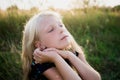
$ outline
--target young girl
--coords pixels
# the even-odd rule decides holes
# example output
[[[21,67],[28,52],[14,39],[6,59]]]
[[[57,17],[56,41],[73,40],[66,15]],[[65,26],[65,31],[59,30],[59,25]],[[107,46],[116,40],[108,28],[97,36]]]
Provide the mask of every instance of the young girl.
[[[65,26],[63,23],[59,14],[54,12],[43,12],[36,15],[29,20],[25,27],[23,34],[22,54],[23,67],[24,79],[25,80],[101,80],[100,74],[90,66],[86,60],[83,52],[81,48],[76,42],[72,36],[65,27]]]

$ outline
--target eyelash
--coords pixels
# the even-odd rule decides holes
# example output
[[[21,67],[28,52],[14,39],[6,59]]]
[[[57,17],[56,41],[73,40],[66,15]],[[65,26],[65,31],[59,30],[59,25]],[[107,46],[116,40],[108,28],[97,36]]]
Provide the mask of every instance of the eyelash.
[[[52,29],[48,31],[48,33],[52,32],[54,29],[53,27]],[[63,25],[61,24],[58,26],[63,27]]]
[[[61,25],[58,26],[63,27],[62,23]]]
[[[52,32],[54,29],[55,28],[53,28],[49,30],[48,33]]]

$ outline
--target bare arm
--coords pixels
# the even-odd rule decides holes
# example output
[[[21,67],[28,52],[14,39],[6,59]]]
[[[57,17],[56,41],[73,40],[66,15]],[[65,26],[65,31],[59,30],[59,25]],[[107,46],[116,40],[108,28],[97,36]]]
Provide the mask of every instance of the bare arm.
[[[81,79],[77,74],[74,70],[73,72],[73,69],[66,63],[62,57],[57,57],[59,58],[56,58],[55,62],[54,62],[56,66],[56,67],[62,76],[63,76],[64,80],[81,80]]]
[[[80,55],[78,56],[80,57],[76,57],[73,53],[69,53],[68,56],[69,61],[72,63],[72,64],[77,70],[80,75],[83,79],[84,80],[101,80],[100,74],[91,67],[87,62],[84,56]]]
[[[50,80],[63,80],[60,74],[55,67],[53,67],[48,69],[42,74],[45,76]]]
[[[71,52],[70,51],[66,51],[56,50],[58,53],[60,55],[64,58],[69,60],[74,67],[75,67],[78,72],[78,73],[83,80],[101,80],[101,78],[100,74],[89,65],[85,58],[83,54],[79,54],[79,56],[78,57]]]

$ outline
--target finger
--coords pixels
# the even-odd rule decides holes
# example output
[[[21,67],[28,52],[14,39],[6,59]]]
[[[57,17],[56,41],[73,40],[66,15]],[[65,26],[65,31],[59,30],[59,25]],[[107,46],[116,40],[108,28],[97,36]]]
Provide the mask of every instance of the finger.
[[[40,49],[38,47],[36,50],[35,48],[35,53],[39,53],[40,51]]]
[[[54,48],[48,48],[43,51],[56,51],[56,49]]]
[[[35,62],[36,64],[40,63],[41,64],[40,62],[36,61]]]
[[[42,59],[38,59],[40,60],[35,60],[35,63],[40,63],[41,64],[43,62]]]
[[[34,50],[33,55],[37,54],[38,52],[38,48]]]
[[[33,59],[37,61],[39,58],[36,56],[34,56]]]
[[[39,58],[43,55],[40,53],[36,53],[38,52],[34,53],[33,52],[33,57],[38,58]]]
[[[35,57],[40,56],[37,52],[34,52],[33,55]]]
[[[36,63],[41,63],[42,61],[42,59],[38,57],[33,57],[33,59],[34,59]]]
[[[33,54],[33,56],[39,56],[44,53],[38,49],[36,49]]]

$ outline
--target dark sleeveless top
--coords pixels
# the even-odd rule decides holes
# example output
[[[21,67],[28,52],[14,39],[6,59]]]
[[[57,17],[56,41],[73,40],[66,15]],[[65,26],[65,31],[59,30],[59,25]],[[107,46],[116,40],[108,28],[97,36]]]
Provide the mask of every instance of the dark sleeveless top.
[[[48,80],[42,73],[48,69],[52,67],[56,67],[55,66],[53,63],[49,63],[37,64],[33,61],[31,65],[31,71],[29,75],[29,80]],[[69,64],[71,63],[67,60],[64,60]],[[78,52],[75,52],[75,55],[78,56]]]

